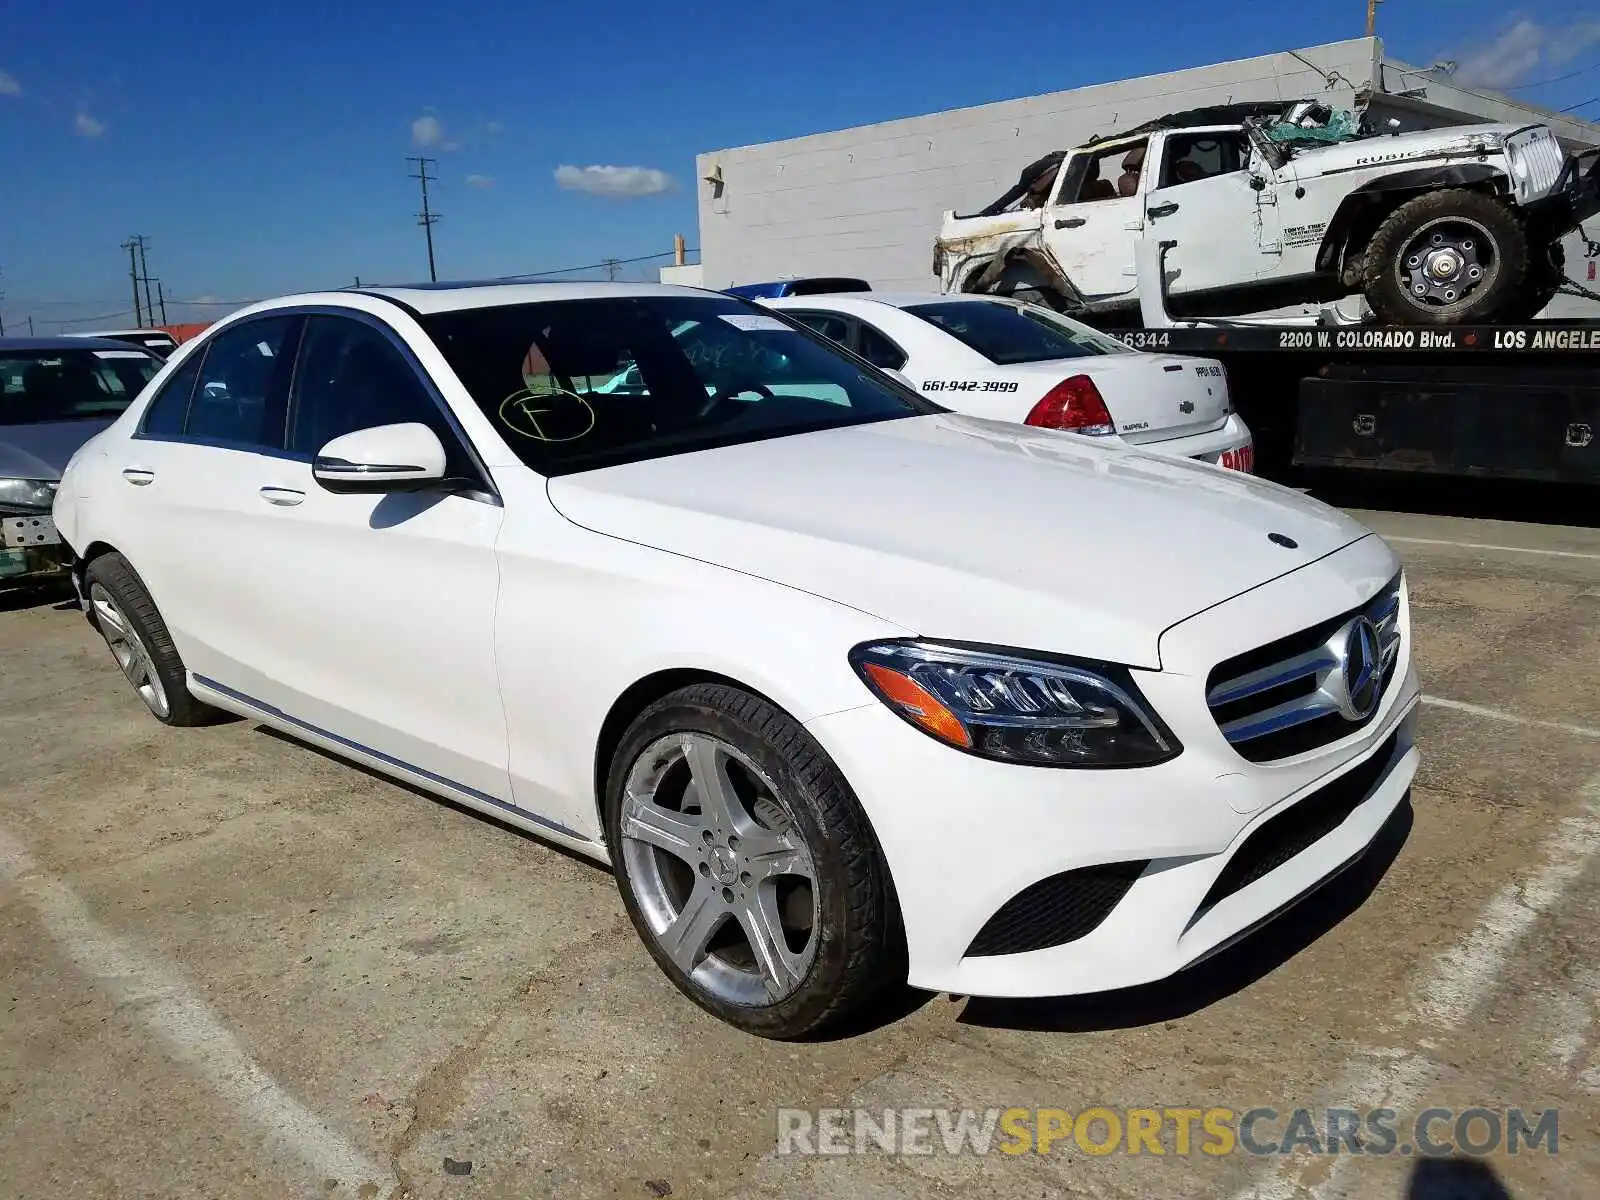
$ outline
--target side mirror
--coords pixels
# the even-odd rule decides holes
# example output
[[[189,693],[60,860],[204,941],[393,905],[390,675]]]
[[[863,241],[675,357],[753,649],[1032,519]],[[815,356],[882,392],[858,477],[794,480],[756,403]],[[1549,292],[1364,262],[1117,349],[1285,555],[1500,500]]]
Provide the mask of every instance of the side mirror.
[[[446,462],[445,448],[433,430],[418,422],[366,428],[335,438],[322,447],[313,460],[313,476],[321,487],[335,493],[376,493],[417,490],[444,479]]]

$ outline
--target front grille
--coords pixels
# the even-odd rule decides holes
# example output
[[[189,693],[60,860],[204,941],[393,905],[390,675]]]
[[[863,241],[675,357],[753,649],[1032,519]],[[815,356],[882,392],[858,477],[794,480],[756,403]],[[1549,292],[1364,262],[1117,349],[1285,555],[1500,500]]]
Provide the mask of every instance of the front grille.
[[[1399,659],[1400,640],[1399,619],[1401,578],[1398,574],[1366,604],[1315,626],[1230,659],[1214,668],[1207,681],[1207,702],[1220,730],[1241,756],[1253,762],[1267,762],[1301,754],[1340,739],[1364,727],[1376,712],[1392,681]],[[1350,699],[1352,677],[1346,669],[1352,626],[1362,616],[1372,623],[1377,641],[1377,699],[1363,715]]]
[[[993,956],[1022,953],[1064,945],[1088,935],[1104,921],[1148,865],[1148,860],[1093,866],[1060,873],[1030,885],[997,910],[978,933],[966,952],[966,957]]]
[[[1536,199],[1544,196],[1558,180],[1566,164],[1566,155],[1555,138],[1546,130],[1534,130],[1513,137],[1506,146],[1507,156],[1526,167],[1527,179],[1521,184],[1522,194],[1519,198]]]
[[[1214,905],[1267,875],[1340,826],[1371,792],[1389,765],[1398,741],[1398,730],[1366,761],[1262,824],[1239,848],[1210,889],[1196,914],[1196,920]]]

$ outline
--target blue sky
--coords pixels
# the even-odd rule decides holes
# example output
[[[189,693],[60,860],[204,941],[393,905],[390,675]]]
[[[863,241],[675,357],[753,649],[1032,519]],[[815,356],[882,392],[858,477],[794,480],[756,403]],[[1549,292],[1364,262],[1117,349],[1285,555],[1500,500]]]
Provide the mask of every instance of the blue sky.
[[[39,328],[131,307],[123,239],[141,232],[169,298],[233,300],[351,282],[425,278],[426,261],[406,155],[436,156],[440,276],[459,278],[546,270],[667,250],[676,231],[695,241],[695,153],[1358,36],[1364,27],[1365,0],[1296,5],[1277,0],[1149,0],[1137,5],[810,0],[801,6],[707,0],[691,5],[615,0],[559,5],[395,0],[246,7],[6,0],[0,50],[0,310],[12,332],[32,313]],[[1489,0],[1385,0],[1379,24],[1390,54],[1419,63],[1456,57],[1489,86],[1511,87],[1575,71],[1581,75],[1516,93],[1559,108],[1599,95],[1600,3],[1532,3],[1511,11]],[[180,317],[216,316],[224,307],[168,305]]]

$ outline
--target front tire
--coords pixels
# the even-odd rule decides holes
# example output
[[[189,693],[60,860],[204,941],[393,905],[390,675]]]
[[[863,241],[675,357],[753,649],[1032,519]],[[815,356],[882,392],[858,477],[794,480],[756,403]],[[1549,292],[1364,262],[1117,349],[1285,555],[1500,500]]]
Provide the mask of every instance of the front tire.
[[[1362,284],[1365,297],[1379,319],[1389,324],[1435,326],[1493,323],[1509,319],[1526,306],[1530,265],[1529,244],[1525,228],[1508,206],[1489,194],[1461,189],[1447,189],[1419,195],[1396,208],[1374,233],[1363,258]]]
[[[623,902],[639,935],[662,970],[695,1003],[730,1024],[761,1037],[787,1040],[811,1036],[859,1011],[888,987],[905,983],[897,913],[888,874],[865,816],[838,768],[799,723],[759,697],[725,684],[703,683],[677,690],[646,709],[628,729],[611,763],[606,788],[606,833]]]
[[[84,571],[84,587],[90,620],[105,639],[119,667],[151,714],[166,725],[195,726],[214,723],[226,714],[195,699],[187,690],[187,672],[163,620],[144,585],[123,555],[113,552],[95,558]]]

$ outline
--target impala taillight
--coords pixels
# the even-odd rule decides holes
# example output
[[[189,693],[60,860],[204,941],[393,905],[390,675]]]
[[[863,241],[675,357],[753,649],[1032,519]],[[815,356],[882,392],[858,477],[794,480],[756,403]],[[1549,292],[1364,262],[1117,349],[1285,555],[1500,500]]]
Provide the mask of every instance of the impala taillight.
[[[1116,433],[1114,424],[1100,392],[1088,375],[1078,375],[1065,380],[1055,386],[1035,404],[1025,420],[1026,425],[1067,431],[1090,436],[1106,436]]]

